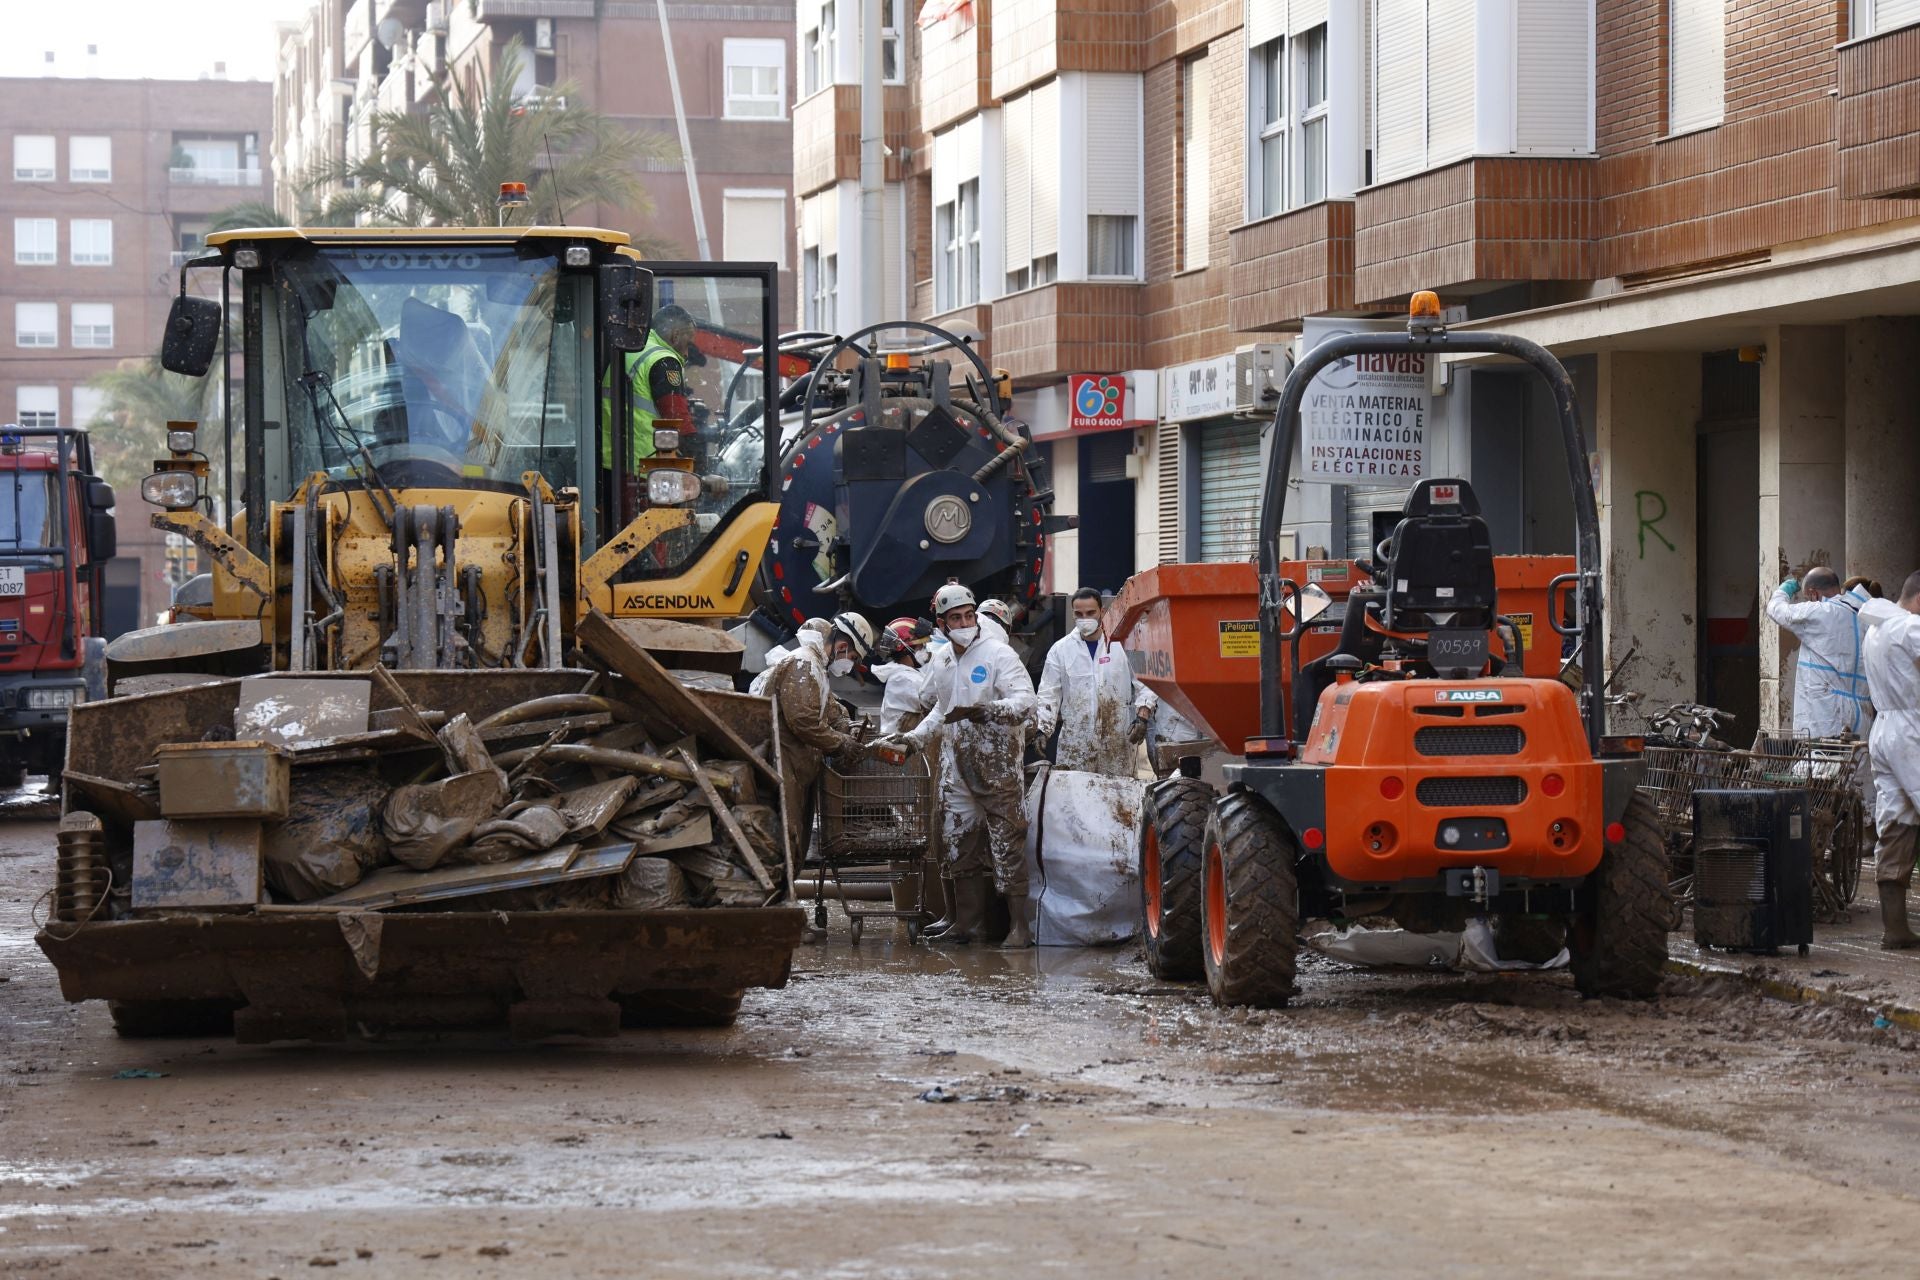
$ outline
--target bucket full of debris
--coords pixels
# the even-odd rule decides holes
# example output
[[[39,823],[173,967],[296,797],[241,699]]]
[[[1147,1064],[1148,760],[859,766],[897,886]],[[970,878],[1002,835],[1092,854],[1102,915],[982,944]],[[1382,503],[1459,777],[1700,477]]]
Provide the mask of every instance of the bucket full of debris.
[[[340,1040],[353,1031],[497,1026],[524,1040],[563,1034],[613,1035],[625,1024],[730,1022],[745,988],[784,986],[805,919],[788,897],[792,865],[783,791],[777,717],[768,699],[682,684],[616,623],[598,615],[582,620],[576,638],[592,669],[322,672],[229,679],[79,706],[72,714],[53,913],[37,937],[70,1000],[106,999],[123,1034],[207,1032],[230,1026],[239,1041]]]

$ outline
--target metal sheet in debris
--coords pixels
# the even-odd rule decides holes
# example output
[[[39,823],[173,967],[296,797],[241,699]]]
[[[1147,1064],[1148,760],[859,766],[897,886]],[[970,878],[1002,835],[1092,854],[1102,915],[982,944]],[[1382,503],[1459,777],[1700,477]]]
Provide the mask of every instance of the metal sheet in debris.
[[[135,912],[158,909],[197,910],[249,909],[263,898],[262,823],[252,819],[161,819],[135,822],[131,905]]]
[[[368,732],[371,682],[354,680],[317,680],[276,678],[242,680],[233,720],[236,738],[260,738],[292,748]]]
[[[597,850],[588,862],[577,844],[569,844],[513,861],[480,865],[442,867],[420,873],[401,867],[387,867],[371,873],[353,888],[303,905],[318,908],[349,908],[369,910],[469,896],[482,893],[554,883],[622,870],[633,855],[633,845],[619,846],[615,852],[624,854],[610,870],[602,866],[607,851]]]

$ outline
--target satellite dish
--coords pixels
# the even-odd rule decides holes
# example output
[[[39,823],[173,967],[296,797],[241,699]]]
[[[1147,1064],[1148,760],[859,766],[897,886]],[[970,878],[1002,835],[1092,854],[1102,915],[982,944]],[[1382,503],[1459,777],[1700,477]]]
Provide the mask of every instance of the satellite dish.
[[[377,39],[382,46],[389,49],[393,47],[403,33],[404,27],[403,23],[397,18],[390,17],[383,20],[377,25],[375,34]]]

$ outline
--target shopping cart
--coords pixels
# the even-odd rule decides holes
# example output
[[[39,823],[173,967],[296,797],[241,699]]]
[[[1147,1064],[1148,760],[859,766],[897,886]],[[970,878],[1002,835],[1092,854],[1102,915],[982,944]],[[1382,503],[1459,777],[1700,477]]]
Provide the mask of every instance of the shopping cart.
[[[1641,788],[1655,803],[1669,852],[1677,918],[1691,899],[1693,880],[1693,793],[1700,790],[1799,789],[1807,792],[1814,863],[1813,886],[1817,912],[1826,920],[1842,918],[1857,892],[1862,858],[1869,831],[1861,786],[1866,766],[1866,743],[1854,740],[1760,736],[1746,752],[1705,747],[1646,746]]]
[[[926,913],[923,876],[930,840],[934,795],[931,771],[925,754],[914,752],[898,765],[874,756],[854,761],[828,760],[819,784],[815,925],[825,928],[828,880],[849,919],[852,942],[859,944],[866,919],[899,919],[907,922],[910,941],[916,943]],[[848,899],[848,885],[886,885],[890,890],[901,884],[912,884],[911,907],[857,907]]]

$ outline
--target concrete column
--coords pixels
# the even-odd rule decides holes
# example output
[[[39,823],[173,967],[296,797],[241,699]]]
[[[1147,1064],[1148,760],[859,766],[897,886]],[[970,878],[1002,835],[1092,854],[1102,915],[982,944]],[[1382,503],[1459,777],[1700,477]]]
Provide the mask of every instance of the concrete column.
[[[1778,730],[1791,727],[1794,640],[1764,617],[1764,602],[1787,570],[1801,571],[1814,564],[1844,565],[1848,553],[1845,409],[1847,401],[1845,331],[1839,326],[1781,326],[1768,332],[1760,374],[1759,481],[1760,693],[1760,724]]]
[[[1056,494],[1053,514],[1062,515],[1079,515],[1079,438],[1070,436],[1053,442],[1053,464],[1049,477]],[[1070,593],[1079,586],[1079,529],[1068,529],[1051,536],[1048,563],[1052,591]]]
[[[1701,401],[1700,356],[1694,352],[1603,352],[1598,357],[1597,438],[1599,457],[1602,552],[1606,567],[1607,655],[1609,670],[1635,654],[1615,688],[1639,690],[1654,704],[1694,698],[1697,667],[1696,433]]]
[[[1845,327],[1845,463],[1845,562],[1834,565],[1846,576],[1861,573],[1880,580],[1890,595],[1897,594],[1900,583],[1920,565],[1920,514],[1915,505],[1916,482],[1920,482],[1920,321],[1908,318],[1878,318],[1849,322]]]

